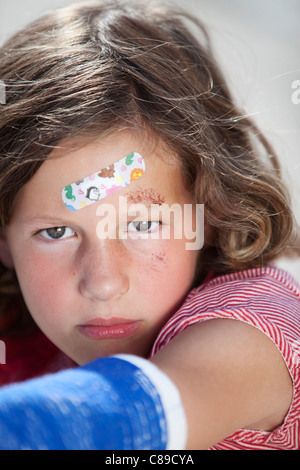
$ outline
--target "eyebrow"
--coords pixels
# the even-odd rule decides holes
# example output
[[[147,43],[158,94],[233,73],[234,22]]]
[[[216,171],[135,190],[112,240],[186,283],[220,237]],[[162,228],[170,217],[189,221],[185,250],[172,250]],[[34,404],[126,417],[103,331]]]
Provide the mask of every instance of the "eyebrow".
[[[49,227],[58,226],[64,226],[68,225],[68,222],[60,217],[58,217],[54,215],[46,215],[42,216],[34,216],[22,219],[20,221],[21,224],[27,224],[31,226],[38,224]]]
[[[150,187],[151,188],[140,188],[134,191],[129,191],[127,194],[128,201],[134,204],[143,203],[150,203],[154,204],[161,205],[165,202],[165,197],[159,194],[155,189]]]

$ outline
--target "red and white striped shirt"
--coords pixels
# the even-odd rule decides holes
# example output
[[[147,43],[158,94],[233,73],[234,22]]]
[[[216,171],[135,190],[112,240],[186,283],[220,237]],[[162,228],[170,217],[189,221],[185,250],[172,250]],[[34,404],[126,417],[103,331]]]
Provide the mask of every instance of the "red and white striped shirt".
[[[287,272],[273,267],[267,267],[248,270],[231,274],[219,276],[205,282],[199,287],[191,291],[182,306],[163,328],[159,334],[153,346],[150,358],[178,334],[193,324],[216,318],[223,318],[239,320],[247,323],[259,329],[273,341],[279,350],[286,364],[293,382],[293,401],[282,425],[271,432],[247,430],[241,429],[210,449],[213,450],[300,450],[300,286]]]

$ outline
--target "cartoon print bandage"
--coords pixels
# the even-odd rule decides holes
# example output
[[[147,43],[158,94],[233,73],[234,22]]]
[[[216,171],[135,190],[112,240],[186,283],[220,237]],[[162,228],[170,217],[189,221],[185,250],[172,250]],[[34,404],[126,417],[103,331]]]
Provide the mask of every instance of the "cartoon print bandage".
[[[74,211],[81,209],[122,189],[132,182],[142,176],[145,171],[145,161],[139,153],[134,152],[109,166],[93,174],[71,184],[65,187],[62,192],[62,199],[67,208]]]

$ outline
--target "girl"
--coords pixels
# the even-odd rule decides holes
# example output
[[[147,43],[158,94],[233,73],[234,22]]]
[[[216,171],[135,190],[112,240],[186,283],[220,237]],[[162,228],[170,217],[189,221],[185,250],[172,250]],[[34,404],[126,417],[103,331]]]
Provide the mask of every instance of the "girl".
[[[7,367],[10,368],[10,341],[28,348],[32,344],[33,356],[45,354],[38,366],[28,367],[24,356],[25,373],[14,371],[13,381],[119,354],[131,355],[144,361],[169,380],[179,392],[187,426],[186,449],[299,449],[300,374],[299,369],[300,311],[300,288],[291,277],[271,264],[291,242],[293,218],[275,154],[253,123],[234,105],[224,79],[213,58],[205,28],[189,15],[173,11],[154,3],[108,1],[74,5],[48,14],[16,35],[1,48],[0,75],[6,86],[6,104],[1,106],[0,139],[1,145],[0,198],[1,233],[0,254],[3,267],[1,281],[3,338],[7,343]],[[193,207],[187,222],[194,227],[197,204],[205,207],[205,242],[202,249],[187,249],[187,236],[174,237],[175,221],[160,209],[175,205],[180,208]],[[92,188],[104,169],[119,166],[121,172],[100,179],[98,197],[88,205],[84,196],[88,180]],[[116,216],[108,220],[116,236],[105,237],[98,228],[107,209]],[[130,207],[137,202],[148,208],[147,217],[133,217]],[[141,167],[132,168],[134,176],[125,183],[122,174],[134,162]],[[113,191],[102,197],[108,178],[112,180]],[[200,42],[188,31],[198,25]],[[119,204],[122,195],[129,205]]]

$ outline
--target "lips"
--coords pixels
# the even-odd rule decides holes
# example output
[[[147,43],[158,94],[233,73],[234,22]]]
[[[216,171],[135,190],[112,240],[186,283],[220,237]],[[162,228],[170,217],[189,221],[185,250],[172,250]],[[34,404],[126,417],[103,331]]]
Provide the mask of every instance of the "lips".
[[[142,322],[118,318],[113,318],[106,320],[99,318],[95,318],[82,325],[77,325],[77,330],[84,336],[90,339],[96,340],[113,339],[120,339],[127,338],[133,335],[137,330]]]

